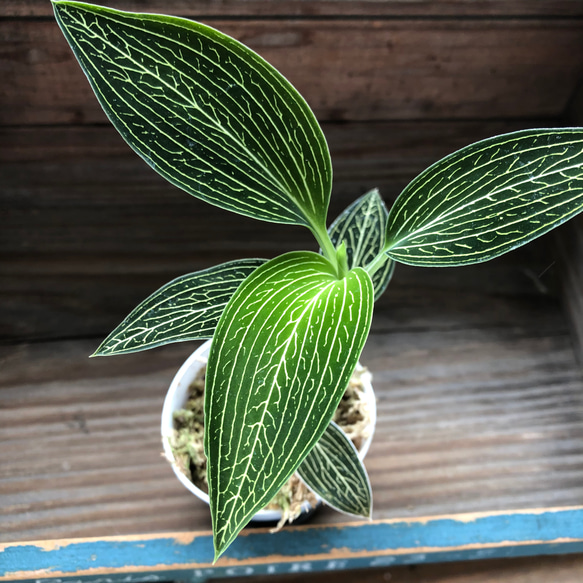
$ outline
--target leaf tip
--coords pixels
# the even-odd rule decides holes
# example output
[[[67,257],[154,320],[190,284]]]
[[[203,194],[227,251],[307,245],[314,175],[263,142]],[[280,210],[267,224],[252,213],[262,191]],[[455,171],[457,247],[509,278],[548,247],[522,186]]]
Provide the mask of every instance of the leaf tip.
[[[230,545],[232,541],[229,541],[225,544],[224,540],[217,540],[217,535],[213,536],[214,546],[214,554],[213,565],[216,563]]]
[[[111,350],[108,350],[107,346],[107,342],[108,338],[106,338],[90,356],[90,358],[92,358],[102,356],[107,356],[112,354]]]
[[[360,516],[370,522],[372,521],[372,500],[367,509],[362,511],[364,512],[359,513]]]

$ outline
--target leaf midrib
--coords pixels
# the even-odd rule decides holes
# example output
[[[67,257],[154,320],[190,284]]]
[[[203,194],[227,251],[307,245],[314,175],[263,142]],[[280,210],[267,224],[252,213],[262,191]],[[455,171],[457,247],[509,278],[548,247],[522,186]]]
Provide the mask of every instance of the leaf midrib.
[[[435,225],[446,221],[453,215],[454,215],[470,206],[475,205],[490,197],[501,193],[511,189],[510,185],[495,191],[491,192],[472,201],[459,206],[452,210],[443,214],[424,225],[423,228],[409,233],[404,237],[397,240],[393,240],[387,250],[390,250],[395,247],[404,247],[403,243],[410,239],[420,236],[431,236],[433,233],[427,231]],[[572,199],[547,207],[522,219],[504,223],[505,229],[517,223],[522,223],[556,208],[569,202],[574,199]],[[581,168],[581,164],[577,164],[547,173],[542,174],[527,180],[521,182],[513,183],[512,188],[526,184],[539,179],[544,176],[551,176],[577,168]],[[524,197],[526,193],[520,193],[515,196],[502,201],[493,201],[487,208],[493,208],[497,205],[502,204],[507,204],[511,201]],[[460,219],[472,215],[472,211],[458,216],[455,219]],[[495,228],[479,232],[482,235],[498,230]],[[535,204],[533,203],[527,203],[514,208],[518,209]],[[415,244],[415,246],[420,247],[428,245],[432,245],[432,243]],[[453,239],[447,241],[452,242],[468,238],[469,237],[461,237],[458,239]],[[467,223],[457,223],[461,226]],[[478,235],[472,235],[472,239]]]
[[[522,154],[535,152],[539,150],[548,150],[549,146],[545,144],[544,144],[524,150],[510,152],[499,158],[494,161],[490,158],[487,162],[472,168],[466,172],[457,176],[452,182],[448,182],[446,185],[439,187],[437,191],[431,193],[426,199],[415,211],[408,219],[403,220],[398,232],[402,232],[410,223],[415,221],[415,217],[418,216],[422,208],[431,202],[435,197],[439,197],[445,190],[450,189],[457,183],[466,180],[468,176],[475,172],[478,168]],[[468,152],[463,158],[455,159],[455,153],[451,155],[453,160],[446,166],[439,169],[439,174],[445,177],[449,169],[459,164],[468,158],[482,154],[495,145],[489,144],[480,149]],[[451,214],[459,209],[474,203],[465,203],[461,206],[455,209],[438,216],[429,223],[428,226],[447,217]],[[419,191],[423,190],[426,184],[420,175],[417,187],[408,194],[411,196],[418,196]],[[572,145],[580,144],[580,141],[572,140],[571,141],[554,144],[553,147],[562,147],[567,148]],[[518,144],[520,140],[525,138],[522,135],[512,141]],[[573,130],[566,130],[557,133],[566,134],[572,134]],[[548,134],[548,132],[541,132],[536,136],[543,136]],[[494,176],[491,181],[495,181],[500,176]],[[527,180],[520,183],[514,183],[518,185],[532,180]],[[501,144],[496,144],[496,148],[500,149]],[[490,192],[487,196],[482,197],[482,199],[492,195]],[[399,213],[406,208],[400,207]],[[545,175],[551,175],[556,172],[551,173],[545,173]],[[566,170],[567,168],[562,168],[560,171]],[[539,156],[540,160],[545,156]],[[489,183],[483,183],[485,187]],[[394,225],[394,218],[391,217]],[[568,168],[578,167],[579,165]]]

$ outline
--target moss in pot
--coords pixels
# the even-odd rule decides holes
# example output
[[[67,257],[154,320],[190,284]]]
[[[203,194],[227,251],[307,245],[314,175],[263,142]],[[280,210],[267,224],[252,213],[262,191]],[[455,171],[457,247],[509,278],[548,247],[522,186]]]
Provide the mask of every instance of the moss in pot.
[[[241,259],[186,275],[167,284],[139,305],[98,348],[96,355],[124,354],[173,342],[212,338],[206,378],[204,451],[208,461],[210,506],[216,561],[256,512],[267,504],[296,470],[314,469],[309,456],[326,455],[333,471],[303,476],[314,490],[334,499],[350,483],[354,514],[370,515],[371,499],[366,470],[347,437],[331,421],[369,334],[374,303],[387,287],[396,262],[419,266],[452,267],[482,262],[504,254],[568,220],[583,209],[583,131],[579,128],[533,129],[493,137],[467,146],[428,167],[405,188],[388,211],[376,189],[356,200],[328,227],[328,212],[332,183],[332,166],[325,138],[307,103],[283,76],[245,45],[203,24],[168,16],[129,13],[81,3],[62,0],[53,2],[57,20],[108,117],[131,147],[159,174],[188,193],[227,210],[274,223],[302,225],[313,234],[320,251],[295,251],[270,259]]]
[[[178,372],[171,383],[162,411],[162,438],[165,454],[182,484],[199,498],[208,503],[208,486],[203,442],[204,430],[204,392],[205,372],[210,342],[206,342],[195,351]],[[376,419],[376,405],[369,372],[362,366],[358,365],[332,419],[352,442],[358,453],[359,459],[364,459],[372,441]],[[258,524],[271,523],[278,530],[286,523],[297,523],[305,521],[321,503],[321,498],[313,493],[302,480],[295,472],[269,504],[251,519]]]

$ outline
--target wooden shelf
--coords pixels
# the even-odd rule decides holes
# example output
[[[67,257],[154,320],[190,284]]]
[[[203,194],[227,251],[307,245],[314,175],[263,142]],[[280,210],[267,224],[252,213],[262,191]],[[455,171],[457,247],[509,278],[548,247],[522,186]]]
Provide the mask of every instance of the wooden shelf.
[[[573,221],[535,244],[478,267],[436,270],[399,267],[387,294],[377,304],[372,333],[361,360],[372,370],[378,402],[377,433],[366,461],[374,492],[373,522],[350,522],[331,510],[321,508],[310,523],[275,533],[248,528],[216,566],[211,565],[209,511],[179,484],[161,453],[159,418],[169,380],[196,345],[180,344],[125,357],[88,359],[102,338],[143,298],[173,277],[240,256],[272,257],[286,251],[314,246],[305,229],[276,227],[220,211],[169,186],[132,153],[108,124],[43,0],[5,1],[0,8],[3,78],[0,107],[0,427],[0,581],[139,583],[170,580],[203,581],[209,577],[285,573],[495,557],[583,552],[583,224]],[[577,0],[388,1],[290,0],[208,1],[112,0],[113,7],[169,12],[196,17],[239,37],[280,68],[302,91],[322,122],[335,166],[331,218],[372,186],[390,203],[416,174],[443,156],[475,140],[518,129],[568,124],[582,97],[577,92],[583,70],[583,7]]]
[[[456,270],[398,269],[392,287],[380,303],[362,360],[373,372],[378,404],[378,426],[366,463],[374,491],[374,522],[346,522],[346,517],[322,508],[311,523],[272,535],[263,530],[251,529],[217,567],[216,575],[268,572],[266,564],[288,565],[308,561],[314,568],[339,559],[352,567],[462,558],[583,550],[583,377],[576,358],[568,321],[558,298],[547,292],[556,285],[556,272],[532,279],[547,266],[549,240],[486,265]],[[193,348],[187,343],[140,354],[88,360],[98,340],[72,340],[15,345],[1,349],[0,372],[0,509],[0,541],[8,543],[2,550],[36,564],[36,551],[45,561],[49,547],[60,565],[66,549],[102,557],[101,567],[109,573],[126,572],[105,560],[109,547],[132,549],[123,555],[134,571],[147,565],[144,558],[178,545],[176,563],[156,563],[152,571],[170,577],[172,569],[211,569],[209,509],[180,486],[160,452],[159,415],[166,388],[175,371]],[[43,540],[40,546],[14,543]],[[86,538],[63,543],[56,540]]]

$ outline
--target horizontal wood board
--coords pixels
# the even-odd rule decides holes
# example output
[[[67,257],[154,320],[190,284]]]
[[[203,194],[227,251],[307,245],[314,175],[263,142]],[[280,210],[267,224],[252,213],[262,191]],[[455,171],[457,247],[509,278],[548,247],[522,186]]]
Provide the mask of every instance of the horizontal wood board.
[[[316,249],[308,230],[246,219],[221,210],[192,197],[166,183],[130,150],[111,127],[0,128],[0,207],[4,218],[0,238],[0,342],[105,335],[140,301],[173,277],[238,257],[272,257],[286,251],[303,248]],[[358,196],[377,186],[389,205],[408,182],[432,162],[475,140],[522,128],[545,124],[543,120],[528,124],[516,122],[405,122],[323,124],[334,164],[334,184],[330,220]],[[547,266],[542,258],[536,260],[541,271]]]
[[[183,490],[160,455],[159,416],[166,386],[193,346],[184,344],[126,357],[88,360],[101,338],[143,297],[176,275],[240,256],[267,256],[313,245],[305,232],[232,217],[167,186],[131,153],[107,123],[43,0],[4,0],[0,6],[0,215],[0,493],[0,542],[209,530],[208,508]],[[489,264],[460,270],[399,269],[388,294],[379,302],[373,332],[362,359],[373,370],[378,397],[379,425],[367,462],[374,490],[375,520],[549,507],[583,505],[583,381],[574,338],[581,337],[581,233],[573,224],[552,237]],[[583,4],[577,0],[444,1],[209,1],[113,0],[107,4],[123,9],[168,12],[198,18],[243,40],[283,71],[308,99],[323,124],[334,158],[335,180],[331,217],[367,189],[378,185],[389,203],[412,177],[436,159],[476,139],[521,128],[564,124],[583,71]],[[344,518],[324,508],[314,517],[314,526],[340,525]]]
[[[414,16],[426,18],[444,16],[565,17],[583,16],[583,7],[579,0],[507,0],[359,0],[348,2],[344,0],[172,0],[170,5],[174,13],[186,16],[222,16],[273,17],[288,18],[292,16],[314,17],[331,16],[357,17],[362,16],[393,17]],[[43,0],[5,0],[0,7],[0,17],[52,17],[51,5]],[[165,0],[94,0],[93,3],[130,11],[145,11],[166,13],[169,9],[169,3]]]
[[[432,583],[540,583],[550,581],[554,583],[579,583],[583,578],[583,554],[513,558],[478,560],[437,564],[422,564],[376,567],[358,570],[313,572],[299,570],[289,573],[258,576],[241,576],[231,579],[229,583],[352,583],[356,581],[360,583]]]
[[[583,555],[557,555],[549,556],[478,560],[437,564],[421,564],[379,567],[375,567],[357,570],[318,572],[295,571],[285,574],[238,577],[231,579],[231,583],[351,583],[355,581],[362,583],[429,583],[514,583],[537,583],[547,581],[555,583],[579,583],[583,575]]]
[[[454,119],[476,119],[556,117],[564,112],[583,73],[583,18],[489,19],[485,18],[385,19],[322,19],[317,21],[301,19],[254,20],[248,19],[214,20],[209,16],[203,20],[249,45],[283,73],[299,90],[321,120]],[[0,88],[0,125],[43,124],[82,124],[105,123],[105,117],[58,27],[52,19],[0,19],[0,60],[4,80]]]
[[[494,556],[526,556],[538,553],[554,554],[566,548],[583,550],[583,507],[571,509],[501,513],[430,517],[410,520],[373,521],[366,523],[291,528],[272,535],[266,528],[242,532],[217,563],[212,565],[212,534],[208,532],[129,537],[110,537],[98,539],[79,539],[0,545],[0,581],[36,581],[39,575],[66,583],[78,580],[97,583],[105,575],[111,583],[150,582],[164,580],[177,580],[193,583],[246,574],[268,574],[316,570],[328,570],[421,562],[437,562]]]
[[[540,291],[545,282],[519,266],[493,264],[481,266],[481,280],[473,270],[438,270],[398,269],[393,288],[380,303],[362,360],[373,372],[378,401],[378,421],[375,439],[367,460],[374,493],[374,518],[408,517],[465,512],[579,505],[583,502],[583,379],[575,358],[568,325],[557,299]],[[0,348],[0,475],[0,541],[209,529],[208,508],[181,487],[160,455],[159,414],[167,385],[192,346],[183,344],[125,357],[87,359],[98,341],[87,340],[20,345]],[[314,524],[342,521],[341,515],[325,509],[315,516]]]

